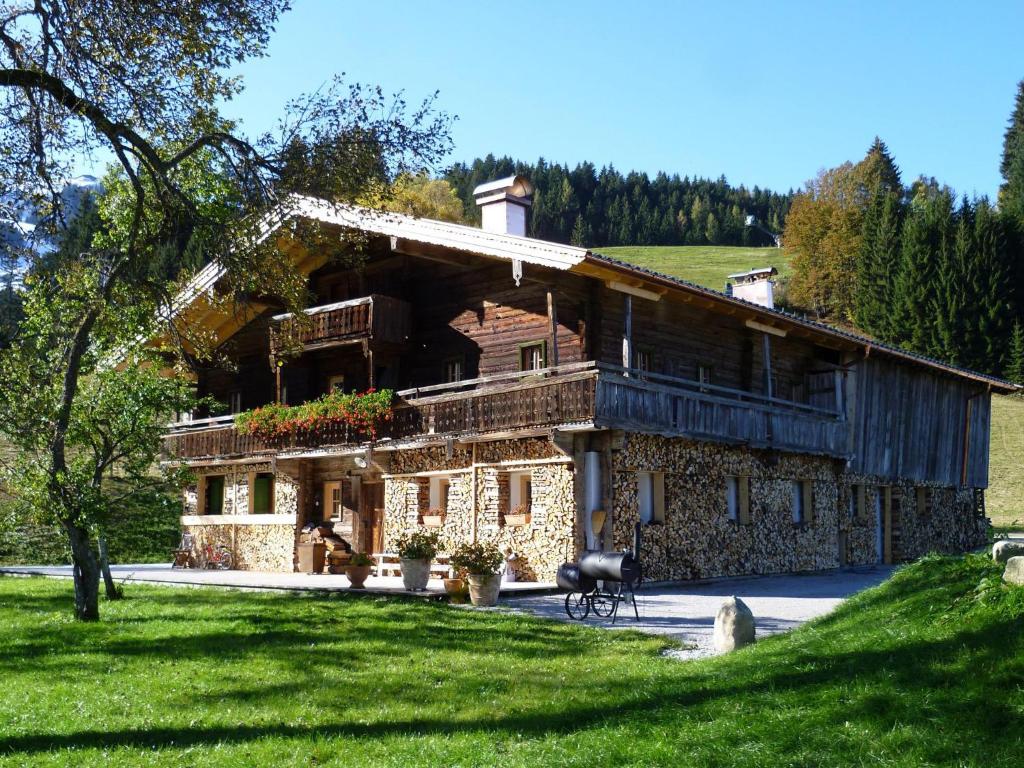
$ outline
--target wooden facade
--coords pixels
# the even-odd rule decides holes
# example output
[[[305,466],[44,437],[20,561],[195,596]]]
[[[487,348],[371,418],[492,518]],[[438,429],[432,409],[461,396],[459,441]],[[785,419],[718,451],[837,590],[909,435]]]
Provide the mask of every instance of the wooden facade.
[[[977,494],[987,486],[990,396],[1012,386],[651,273],[583,251],[521,238],[488,237],[469,228],[411,219],[399,224],[423,239],[394,235],[382,224],[356,267],[307,258],[312,306],[298,319],[269,306],[227,339],[220,351],[235,364],[199,371],[198,390],[237,412],[275,402],[297,405],[338,389],[357,392],[374,386],[396,392],[392,417],[374,437],[345,426],[311,429],[270,441],[239,434],[224,409],[172,426],[165,439],[165,457],[209,474],[252,462],[275,467],[296,527],[327,515],[327,497],[345,499],[346,529],[358,549],[378,548],[421,520],[428,506],[440,503],[459,513],[450,535],[490,538],[527,551],[528,577],[540,578],[582,547],[614,546],[637,512],[643,484],[657,474],[677,517],[656,540],[664,559],[704,539],[689,527],[700,509],[716,529],[717,555],[692,551],[689,565],[662,563],[665,578],[757,572],[759,568],[816,568],[911,555],[932,548],[970,547],[979,535]],[[927,521],[878,501],[878,521],[864,508],[864,498],[898,499],[917,487],[941,495],[949,536],[932,531]],[[795,482],[811,494],[812,521],[794,529],[786,508]],[[521,501],[524,472],[534,472],[537,515],[511,515],[512,486]],[[723,530],[728,487],[746,488],[745,517]],[[612,512],[603,538],[594,540],[588,516],[595,508]],[[771,537],[753,535],[758,517],[771,520]],[[204,516],[184,516],[200,527],[220,524]],[[525,530],[506,529],[506,520],[527,519]],[[443,495],[429,478],[444,475]],[[757,547],[761,565],[744,560]],[[856,516],[844,511],[856,496]]]

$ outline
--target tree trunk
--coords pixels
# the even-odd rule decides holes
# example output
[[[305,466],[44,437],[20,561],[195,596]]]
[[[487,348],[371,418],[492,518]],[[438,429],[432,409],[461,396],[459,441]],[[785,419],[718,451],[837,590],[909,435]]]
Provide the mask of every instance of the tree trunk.
[[[71,545],[73,565],[75,596],[75,616],[81,621],[96,621],[99,617],[98,611],[99,567],[97,558],[90,545],[90,536],[88,530],[72,523],[65,523]]]
[[[114,582],[110,571],[107,542],[104,535],[101,532],[97,537],[99,556],[99,562],[105,587],[106,597],[110,600],[115,600],[120,599],[123,595],[122,589]]]

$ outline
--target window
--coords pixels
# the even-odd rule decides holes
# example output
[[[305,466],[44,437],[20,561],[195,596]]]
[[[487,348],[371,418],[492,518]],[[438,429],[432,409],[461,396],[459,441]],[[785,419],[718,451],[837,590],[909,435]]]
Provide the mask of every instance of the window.
[[[634,366],[637,371],[644,372],[651,372],[651,353],[647,350],[641,350],[637,349],[634,354]]]
[[[932,506],[932,494],[928,488],[922,487],[915,488],[917,515],[924,520],[931,516]]]
[[[455,383],[464,380],[464,358],[461,356],[448,357],[444,362],[444,383]]]
[[[850,519],[854,521],[863,522],[866,516],[866,487],[862,484],[854,484],[850,486],[848,502]]]
[[[337,374],[329,377],[328,382],[328,393],[345,393],[345,376],[342,374]]]
[[[450,478],[447,476],[436,476],[430,478],[429,485],[429,506],[430,510],[439,510],[442,515],[447,511],[450,485]]]
[[[697,375],[698,381],[701,386],[701,391],[709,391],[705,388],[712,384],[713,370],[711,365],[700,364],[697,368]]]
[[[237,414],[242,412],[242,392],[237,390],[231,392],[228,398],[229,412],[232,414]]]
[[[509,506],[511,511],[515,512],[517,509],[524,508],[523,512],[529,512],[532,502],[532,472],[528,471],[521,471],[509,473]]]
[[[813,485],[811,481],[803,480],[797,480],[792,482],[792,519],[794,524],[808,524],[813,522]]]
[[[250,487],[249,492],[249,514],[269,514],[274,512],[274,477],[272,473],[260,472],[262,473],[250,473],[249,478]]]
[[[520,371],[542,370],[545,366],[545,356],[546,346],[544,341],[522,345],[520,348]]]
[[[664,523],[665,517],[664,472],[638,472],[638,504],[640,520],[642,524]]]
[[[749,498],[749,477],[743,476],[726,476],[726,488],[727,510],[729,520],[742,525],[749,525],[751,521]]]
[[[201,505],[200,514],[211,515],[223,515],[225,476],[221,475],[214,476],[205,476],[200,478],[199,499]]]

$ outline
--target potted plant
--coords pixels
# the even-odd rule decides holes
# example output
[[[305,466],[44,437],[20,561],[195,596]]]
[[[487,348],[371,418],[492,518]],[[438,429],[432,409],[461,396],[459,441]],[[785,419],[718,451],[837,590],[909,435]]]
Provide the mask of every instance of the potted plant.
[[[403,581],[406,589],[410,591],[421,591],[426,588],[429,577],[430,564],[437,553],[439,541],[439,536],[438,532],[415,531],[403,535],[398,539],[396,547],[400,560]]]
[[[504,521],[507,526],[523,526],[529,524],[530,520],[530,509],[528,505],[522,504],[516,507],[504,515]]]
[[[451,553],[450,564],[458,571],[465,571],[468,575],[470,601],[476,606],[493,606],[497,604],[501,582],[501,572],[505,562],[504,554],[492,543],[461,544]]]
[[[422,515],[422,520],[424,527],[428,527],[437,528],[442,526],[445,518],[444,510],[436,508],[432,508]]]
[[[365,582],[371,572],[371,568],[374,563],[373,559],[368,553],[358,552],[352,554],[351,558],[347,567],[345,573],[353,589],[363,589],[365,586]]]
[[[468,598],[468,594],[467,585],[464,572],[453,568],[453,572],[452,576],[443,580],[446,592],[451,602],[458,603],[464,603]]]

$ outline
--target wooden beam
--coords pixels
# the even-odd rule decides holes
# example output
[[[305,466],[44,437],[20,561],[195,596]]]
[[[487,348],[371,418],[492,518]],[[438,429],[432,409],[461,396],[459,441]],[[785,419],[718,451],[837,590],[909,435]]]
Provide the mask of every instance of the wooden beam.
[[[764,381],[764,392],[768,398],[773,397],[771,354],[771,338],[769,334],[765,333],[762,337],[763,371]]]
[[[557,310],[554,293],[550,288],[546,293],[550,340],[550,351],[548,365],[559,366],[559,354],[557,338]]]
[[[661,290],[653,290],[629,284],[615,280],[610,280],[605,282],[608,288],[625,294],[653,301],[659,301],[667,291],[663,289]]]
[[[629,293],[624,296],[624,323],[622,347],[622,364],[625,371],[624,375],[628,377],[629,371],[632,367],[632,297]]]
[[[762,323],[755,320],[748,319],[745,324],[748,328],[762,332],[762,333],[774,335],[783,338],[787,336],[787,331],[768,324]]]

